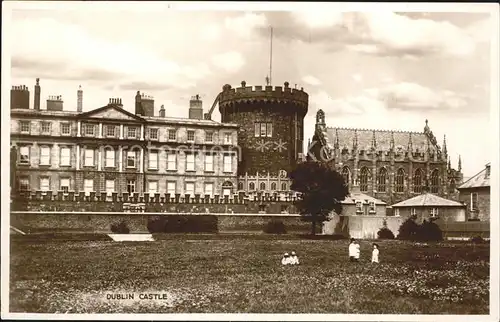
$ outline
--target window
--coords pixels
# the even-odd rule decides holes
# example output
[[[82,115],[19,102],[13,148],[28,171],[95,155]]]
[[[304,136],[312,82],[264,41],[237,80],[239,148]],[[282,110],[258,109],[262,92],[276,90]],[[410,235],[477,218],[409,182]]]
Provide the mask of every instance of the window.
[[[50,165],[50,147],[46,147],[44,146],[40,148],[40,165]]]
[[[263,182],[261,182],[260,185],[259,190],[263,191],[266,190],[266,184]]]
[[[186,156],[186,171],[195,171],[195,155],[192,153],[187,153]]]
[[[350,171],[348,167],[346,165],[342,170],[342,176],[344,180],[345,185],[348,186],[349,186],[350,182]]]
[[[369,203],[369,212],[371,213],[375,213],[376,211],[376,206],[375,202],[371,201]]]
[[[94,136],[95,129],[95,125],[93,124],[85,124],[85,135],[88,136]]]
[[[109,150],[105,150],[105,167],[115,167],[115,151],[111,149],[107,149]]]
[[[107,125],[106,128],[106,136],[109,137],[115,137],[115,133],[116,129],[115,125]]]
[[[436,169],[434,169],[431,174],[430,181],[430,191],[431,193],[435,193],[437,194],[439,190],[439,171]]]
[[[272,184],[271,182],[271,189],[272,191],[276,191],[277,189],[277,185],[274,181]]]
[[[176,130],[174,129],[169,129],[168,132],[168,140],[175,141],[176,139]]]
[[[281,186],[281,190],[283,191],[287,191],[288,189],[287,188],[287,184],[286,183],[282,183]]]
[[[395,190],[397,193],[401,193],[404,192],[404,181],[405,173],[404,169],[400,168],[399,170],[398,168],[396,175]]]
[[[438,216],[438,208],[431,208],[431,212],[430,213],[431,217],[435,218],[436,217]]]
[[[362,205],[363,207],[362,201],[359,201],[359,200],[355,202],[356,208],[356,213],[362,213]]]
[[[175,195],[176,193],[176,182],[174,181],[171,181],[167,182],[167,193],[171,195]]]
[[[134,151],[127,151],[127,168],[135,168],[136,166],[136,152]]]
[[[86,149],[85,152],[85,166],[94,166],[94,150],[92,149]]]
[[[187,140],[190,141],[194,141],[195,139],[195,131],[191,130],[188,130],[187,133]]]
[[[205,171],[211,172],[214,171],[213,164],[213,160],[214,156],[211,154],[206,154],[205,157]]]
[[[478,194],[476,193],[471,193],[471,197],[470,210],[472,211],[476,211],[478,210],[477,206],[478,202]]]
[[[214,134],[213,132],[206,132],[205,141],[208,142],[213,142],[213,138]]]
[[[49,122],[42,122],[41,125],[41,130],[43,134],[50,134],[51,132],[51,123]]]
[[[255,137],[272,137],[272,129],[273,131],[272,123],[268,123],[256,122],[255,125]]]
[[[93,179],[85,179],[84,182],[84,191],[86,195],[90,195],[91,194],[89,193],[94,191],[94,184]]]
[[[136,183],[136,181],[134,180],[127,180],[127,192],[130,194],[135,193]]]
[[[411,208],[410,213],[411,216],[417,216],[417,213],[416,208]]]
[[[232,172],[232,155],[224,155],[224,161],[223,159],[224,166],[223,171],[226,172]]]
[[[148,188],[149,194],[154,194],[158,192],[158,181],[149,181],[148,184]]]
[[[232,144],[232,134],[230,133],[224,133],[224,144]]]
[[[63,166],[70,166],[71,158],[71,149],[68,147],[61,147],[60,152],[60,165]]]
[[[30,123],[31,125],[30,121],[20,121],[20,132],[23,133],[30,133]]]
[[[401,216],[400,215],[400,210],[401,209],[398,208],[394,209],[394,215],[397,217]]]
[[[158,152],[156,151],[150,151],[149,156],[149,169],[156,170],[158,169]]]
[[[259,207],[259,213],[266,212],[266,205],[260,204]]]
[[[105,181],[105,186],[106,192],[108,195],[112,195],[112,194],[115,190],[115,181],[113,180],[109,179]]]
[[[195,184],[191,182],[189,182],[185,184],[185,194],[189,194],[190,196],[194,195],[195,191]]]
[[[127,138],[136,138],[137,130],[137,129],[138,128],[134,127],[129,126],[128,128],[127,126]]]
[[[413,178],[413,189],[414,193],[421,193],[422,191],[422,170],[420,169],[416,169]]]
[[[214,185],[213,183],[205,183],[204,190],[204,194],[207,195],[211,196],[213,195],[213,191]]]
[[[287,214],[288,212],[288,206],[286,205],[281,205],[280,208],[280,212],[283,214]]]
[[[243,182],[238,182],[238,190],[244,190],[244,186]]]
[[[377,191],[380,192],[386,192],[387,171],[386,169],[387,168],[380,168],[378,172],[377,181]]]
[[[40,190],[43,191],[49,191],[50,189],[50,181],[48,177],[41,177],[40,180]]]
[[[71,127],[69,123],[61,123],[60,126],[60,130],[62,135],[70,135]]]
[[[149,136],[150,140],[158,140],[158,131],[160,131],[156,128],[153,128],[149,129]]]
[[[255,183],[251,182],[250,184],[249,182],[249,190],[253,191],[254,189],[255,191]]]
[[[62,193],[68,193],[70,186],[70,179],[68,178],[61,178],[60,181],[60,190],[64,192]]]
[[[177,156],[175,153],[168,153],[167,156],[167,170],[175,171],[176,170]]]
[[[30,189],[30,185],[29,178],[25,177],[26,178],[20,178],[19,181],[19,191],[29,191]]]
[[[368,169],[365,167],[364,166],[361,170],[360,175],[360,180],[359,178],[360,184],[360,191],[363,192],[367,192],[368,190]]]
[[[21,146],[19,149],[19,163],[22,164],[29,164],[30,162],[30,147],[28,146]]]

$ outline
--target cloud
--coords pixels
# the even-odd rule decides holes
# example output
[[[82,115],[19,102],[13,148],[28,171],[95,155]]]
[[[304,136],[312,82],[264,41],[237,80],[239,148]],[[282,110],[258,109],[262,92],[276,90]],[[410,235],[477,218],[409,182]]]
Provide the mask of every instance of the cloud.
[[[209,24],[205,26],[204,25],[200,33],[200,37],[204,40],[211,41],[219,40],[222,34],[222,28],[219,26],[215,24]]]
[[[357,12],[339,13],[332,11],[325,7],[313,11],[295,12],[278,18],[274,15],[269,16],[271,25],[276,23],[276,36],[285,39],[293,39],[324,44],[329,49],[335,51],[344,49],[369,55],[419,57],[431,55],[446,55],[462,57],[471,55],[475,51],[476,41],[471,35],[472,31],[462,29],[447,21],[436,21],[423,17],[411,17],[401,14],[390,12]],[[474,30],[484,30],[484,26],[478,25]],[[293,22],[300,23],[293,26]]]
[[[255,29],[258,29],[266,26],[267,22],[266,16],[263,14],[250,13],[246,13],[235,17],[229,17],[225,18],[224,23],[225,27],[230,31],[236,34],[241,37],[246,38],[251,37],[253,34]]]
[[[361,74],[357,73],[355,74],[353,74],[352,77],[354,81],[359,83],[360,82],[363,80],[363,76]]]
[[[212,57],[212,62],[215,66],[224,70],[231,73],[239,71],[246,63],[245,59],[241,53],[234,51],[230,51],[225,53],[219,54]]]
[[[321,85],[322,83],[320,80],[313,76],[309,75],[305,76],[302,79],[303,82],[309,85],[316,86]]]

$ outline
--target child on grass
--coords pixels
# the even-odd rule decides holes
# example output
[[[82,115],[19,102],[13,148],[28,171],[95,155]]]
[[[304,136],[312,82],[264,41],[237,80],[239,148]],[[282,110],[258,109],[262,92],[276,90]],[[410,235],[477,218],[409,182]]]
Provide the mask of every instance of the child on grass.
[[[291,252],[290,263],[292,265],[299,265],[299,261],[298,257],[294,251]]]
[[[289,265],[291,264],[289,254],[287,253],[285,253],[281,261],[282,265]]]
[[[379,263],[379,249],[378,244],[374,243],[373,245],[372,258],[371,262],[374,263]]]
[[[354,237],[353,239],[352,237],[349,246],[349,259],[351,262],[356,261],[356,245]]]

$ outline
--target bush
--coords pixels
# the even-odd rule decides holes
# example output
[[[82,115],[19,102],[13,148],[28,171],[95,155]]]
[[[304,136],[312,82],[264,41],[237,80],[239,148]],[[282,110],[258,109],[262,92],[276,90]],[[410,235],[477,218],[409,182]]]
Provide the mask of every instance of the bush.
[[[270,220],[264,228],[263,230],[265,233],[272,234],[286,234],[286,228],[284,224],[281,220]]]
[[[306,235],[300,235],[300,237],[304,239],[321,240],[346,240],[350,238],[350,236],[341,234],[323,235],[314,235],[308,234]]]
[[[214,233],[218,232],[218,222],[216,216],[208,215],[170,215],[166,216],[152,217],[148,219],[147,228],[150,233]]]
[[[127,225],[125,221],[124,222],[123,220],[118,223],[111,224],[111,231],[116,234],[129,234],[130,232],[130,230]]]
[[[377,233],[378,239],[394,239],[395,237],[392,231],[386,227],[382,227]]]
[[[439,226],[433,222],[429,222],[425,220],[424,220],[422,224],[419,227],[418,239],[421,241],[439,241],[443,240],[443,235],[441,230]]]
[[[401,240],[409,240],[414,241],[418,240],[419,228],[420,228],[418,224],[412,219],[414,218],[408,218],[407,220],[403,222],[399,228],[399,232],[397,238]]]
[[[471,242],[474,243],[483,243],[486,241],[480,236],[475,236],[471,238]]]

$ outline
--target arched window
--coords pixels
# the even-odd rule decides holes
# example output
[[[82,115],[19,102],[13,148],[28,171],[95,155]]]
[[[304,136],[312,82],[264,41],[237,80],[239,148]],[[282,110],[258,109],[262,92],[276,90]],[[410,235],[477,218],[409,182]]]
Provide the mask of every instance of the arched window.
[[[430,183],[430,192],[433,193],[438,193],[439,189],[439,173],[438,169],[434,169],[431,174]]]
[[[283,191],[287,191],[288,189],[287,188],[287,184],[286,183],[282,183],[281,186],[281,190]]]
[[[244,186],[243,182],[238,182],[238,190],[244,190]]]
[[[342,176],[344,180],[345,185],[348,186],[349,186],[350,182],[350,171],[348,167],[346,165],[342,170]]]
[[[377,181],[377,191],[380,192],[386,192],[387,173],[387,172],[386,168],[380,168],[378,172]]]
[[[404,169],[401,168],[397,170],[395,186],[395,191],[399,193],[400,193],[404,192],[405,180],[405,173]]]
[[[266,184],[263,182],[261,182],[260,185],[260,190],[264,191],[265,189],[266,191]]]
[[[250,182],[249,185],[249,190],[251,191],[255,190],[255,183],[254,182]]]
[[[272,184],[271,182],[271,189],[272,191],[276,191],[277,189],[277,185],[274,181]]]
[[[419,168],[415,170],[413,177],[413,192],[416,193],[422,193],[422,183],[423,177],[422,170]]]
[[[359,181],[360,191],[363,192],[367,192],[368,190],[368,174],[369,176],[368,170],[366,167],[362,167],[364,168],[361,168]]]

